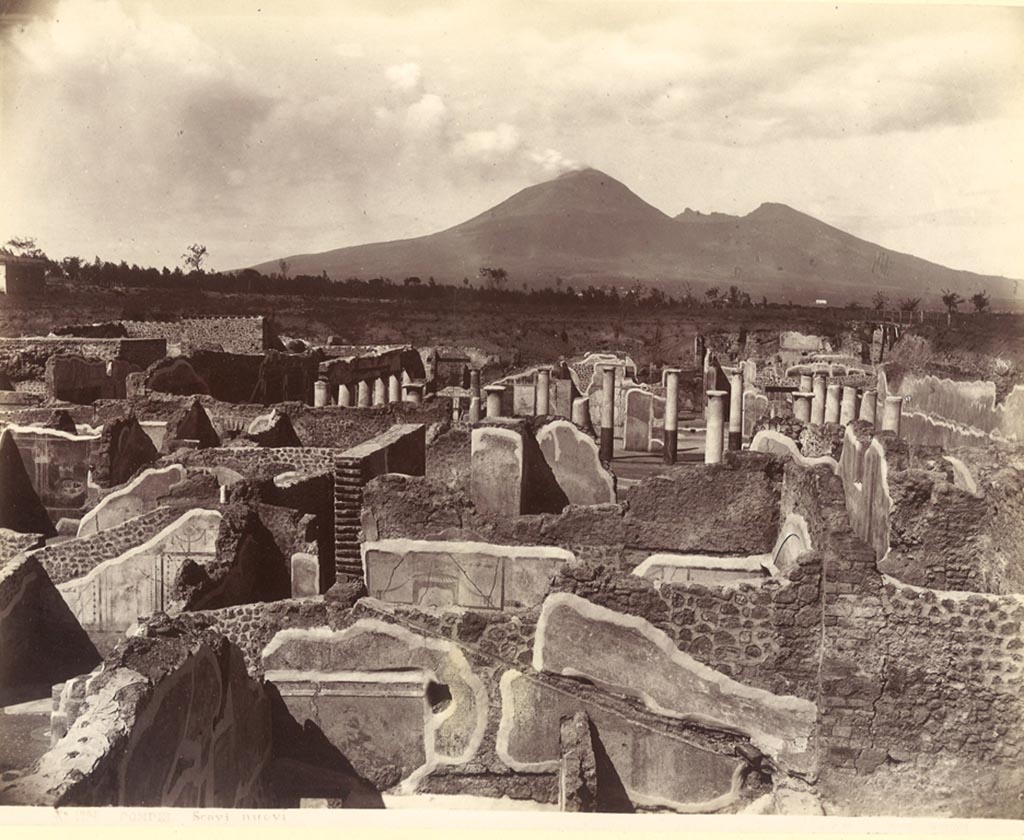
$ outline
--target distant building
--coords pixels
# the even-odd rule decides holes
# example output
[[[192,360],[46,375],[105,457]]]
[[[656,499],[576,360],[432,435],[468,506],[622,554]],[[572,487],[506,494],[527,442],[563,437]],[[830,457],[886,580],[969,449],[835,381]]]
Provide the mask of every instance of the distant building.
[[[41,294],[45,292],[46,261],[40,258],[15,256],[7,253],[0,252],[0,293],[11,295],[24,295]]]
[[[826,306],[827,306],[828,302],[827,299],[816,299],[815,301],[815,305]]]

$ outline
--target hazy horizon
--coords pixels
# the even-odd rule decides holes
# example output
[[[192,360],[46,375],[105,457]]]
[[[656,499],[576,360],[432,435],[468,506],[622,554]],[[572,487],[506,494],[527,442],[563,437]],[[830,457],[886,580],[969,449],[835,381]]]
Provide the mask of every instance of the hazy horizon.
[[[429,234],[461,223],[527,187],[573,168],[597,167],[670,216],[691,210],[745,215],[764,202],[780,202],[869,241],[956,269],[1024,277],[1024,159],[1024,8],[966,7],[533,2],[511,4],[326,2],[240,4],[119,0],[64,0],[9,5],[3,37],[0,168],[8,197],[0,210],[0,236],[33,235],[45,251],[173,267],[193,240],[208,245],[211,269],[231,269],[287,255]]]

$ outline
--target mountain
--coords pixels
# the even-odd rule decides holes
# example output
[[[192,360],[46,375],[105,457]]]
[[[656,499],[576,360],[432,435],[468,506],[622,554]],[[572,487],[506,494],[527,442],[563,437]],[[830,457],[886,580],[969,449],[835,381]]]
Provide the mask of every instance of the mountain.
[[[1016,280],[959,271],[872,244],[782,204],[766,203],[743,217],[720,213],[703,214],[688,209],[674,219],[643,200],[620,182],[595,169],[583,169],[525,189],[487,211],[463,223],[431,235],[286,257],[292,274],[327,274],[334,279],[384,277],[433,276],[447,282],[476,277],[481,266],[503,267],[514,285],[547,286],[557,276],[574,285],[644,282],[676,293],[688,282],[695,292],[712,285],[739,285],[756,299],[762,295],[804,303],[823,298],[836,303],[867,300],[880,289],[895,303],[897,297],[919,297],[933,301],[948,287],[967,297],[979,290],[989,291],[995,305],[1019,302]],[[253,266],[268,273],[278,270],[278,259]]]

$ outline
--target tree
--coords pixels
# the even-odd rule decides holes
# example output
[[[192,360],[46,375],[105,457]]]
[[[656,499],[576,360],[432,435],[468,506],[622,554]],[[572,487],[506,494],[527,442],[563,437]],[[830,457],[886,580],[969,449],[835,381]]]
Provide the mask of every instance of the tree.
[[[911,312],[917,309],[921,302],[921,298],[906,298],[900,301],[899,307],[901,311]]]
[[[278,261],[278,265],[281,276],[287,278],[289,269],[289,264],[286,259],[281,259]]]
[[[34,237],[12,237],[2,249],[16,256],[35,258],[46,258],[45,254],[37,245]]]
[[[719,290],[717,287],[713,287],[705,291],[705,296],[712,305],[717,305],[719,297]]]
[[[197,243],[188,246],[182,256],[182,260],[187,268],[194,272],[201,272],[203,263],[208,254],[207,246]]]
[[[80,258],[76,256],[69,256],[60,261],[61,268],[65,276],[70,280],[74,281],[78,280],[82,266],[82,262]]]
[[[481,279],[486,283],[489,288],[496,289],[502,289],[508,281],[508,274],[506,270],[499,267],[495,268],[491,267],[481,267],[478,273]]]
[[[990,301],[988,294],[980,290],[979,292],[975,293],[970,300],[974,307],[976,312],[981,313],[989,307]]]
[[[964,300],[957,292],[946,289],[942,289],[942,303],[947,307],[947,325],[951,325],[952,315],[958,307]]]
[[[887,304],[887,297],[880,291],[875,293],[872,299],[872,305],[875,310],[884,310]]]

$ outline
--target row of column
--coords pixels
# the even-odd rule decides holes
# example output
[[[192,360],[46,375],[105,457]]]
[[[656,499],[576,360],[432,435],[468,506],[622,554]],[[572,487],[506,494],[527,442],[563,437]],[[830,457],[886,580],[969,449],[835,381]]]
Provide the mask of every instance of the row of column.
[[[550,412],[550,399],[551,367],[538,368],[535,383],[535,408],[534,412],[536,416],[547,416]],[[500,417],[502,413],[502,402],[506,386],[494,384],[481,389],[486,396],[485,409],[485,417],[490,418]],[[470,368],[470,391],[469,422],[474,423],[480,421],[481,411],[481,395],[480,370]]]
[[[344,407],[362,407],[377,406],[404,401],[416,404],[421,403],[423,398],[424,382],[413,382],[407,373],[403,372],[400,380],[397,374],[361,380],[355,383],[338,385],[337,405]],[[328,389],[330,384],[325,380],[317,380],[314,384],[314,407],[323,407],[329,404]]]
[[[877,426],[878,398],[876,389],[866,389],[860,392],[855,387],[836,384],[826,385],[824,374],[805,374],[801,376],[800,390],[793,394],[793,409],[796,419],[813,426],[831,423],[844,426],[858,419]],[[903,398],[897,395],[886,396],[882,409],[881,431],[894,431],[899,436]]]

